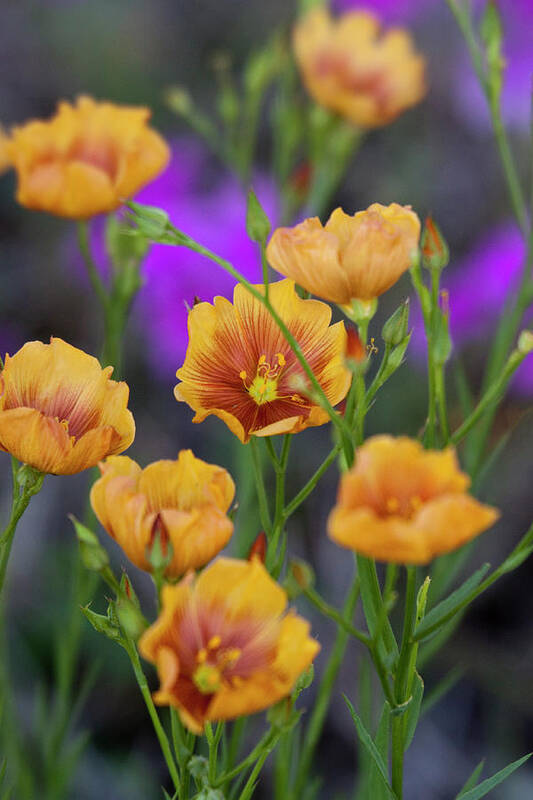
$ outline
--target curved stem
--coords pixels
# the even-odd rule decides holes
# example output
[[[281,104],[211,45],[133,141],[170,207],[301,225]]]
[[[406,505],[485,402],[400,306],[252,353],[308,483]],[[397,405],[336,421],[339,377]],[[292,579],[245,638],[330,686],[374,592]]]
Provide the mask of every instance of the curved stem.
[[[146,705],[166,763],[175,789],[179,797],[181,794],[181,784],[177,768],[173,758],[169,741],[161,723],[157,710],[155,707],[140,661],[135,645],[130,641],[125,649],[129,655],[137,682]]]
[[[2,592],[9,558],[18,523],[28,506],[32,496],[38,493],[42,486],[45,475],[27,467],[25,468],[28,472],[27,481],[20,491],[17,479],[17,471],[14,465],[15,463],[13,459],[13,495],[12,506],[9,520],[0,537],[0,596]]]

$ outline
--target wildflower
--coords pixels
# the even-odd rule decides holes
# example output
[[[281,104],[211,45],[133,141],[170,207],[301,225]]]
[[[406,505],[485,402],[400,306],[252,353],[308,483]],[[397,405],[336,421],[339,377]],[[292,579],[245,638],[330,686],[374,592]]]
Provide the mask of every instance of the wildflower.
[[[290,693],[301,673],[311,664],[319,649],[318,643],[309,636],[309,623],[292,612],[286,613],[287,597],[285,592],[270,576],[258,559],[249,561],[221,558],[195,578],[190,574],[177,585],[164,587],[162,593],[162,610],[158,620],[145,632],[139,643],[140,652],[148,660],[157,665],[161,686],[154,696],[157,703],[177,708],[185,725],[195,733],[200,733],[206,721],[229,719],[259,711],[272,705]]]
[[[396,438],[382,435],[370,438],[358,451],[354,467],[342,477],[337,502],[329,517],[328,524],[329,536],[338,544],[367,556],[384,561],[413,564],[424,564],[439,555],[458,548],[492,525],[499,517],[498,510],[482,504],[468,494],[469,478],[459,470],[454,450],[450,448],[443,451],[425,451],[420,443],[405,437]]]
[[[239,284],[235,287],[233,305],[223,297],[216,297],[213,305],[203,302],[193,307],[188,316],[189,344],[184,364],[176,375],[182,382],[175,387],[175,399],[187,402],[196,413],[193,422],[202,422],[210,413],[219,416],[242,442],[247,442],[251,435],[266,436],[283,433],[292,433],[329,421],[328,415],[309,394],[309,382],[290,346],[262,303]],[[331,310],[326,304],[313,300],[303,300],[297,295],[293,280],[282,280],[269,286],[269,300],[295,338],[329,401],[333,405],[341,401],[348,391],[350,375],[343,362],[346,338],[344,324],[340,322],[330,326]],[[263,285],[255,287],[259,292],[264,290]]]
[[[162,460],[152,463],[143,470],[136,462],[125,456],[113,456],[99,466],[102,474],[92,487],[90,498],[94,512],[105,529],[118,543],[132,562],[142,569],[151,571],[150,550],[157,535],[164,555],[171,545],[171,558],[165,570],[166,577],[176,577],[206,564],[228,543],[234,527],[226,513],[233,499],[235,489],[233,481],[227,471],[221,467],[207,463],[195,457],[191,450],[181,450],[176,461]]]
[[[4,367],[0,374],[0,449],[8,452],[16,458],[45,473],[72,474],[94,466],[106,456],[122,452],[133,442],[135,431],[134,419],[127,407],[129,392],[127,383],[109,380],[114,367],[102,368],[95,358],[57,338],[52,338],[49,345],[36,341],[28,342],[13,356],[6,355]]]
[[[317,217],[307,219],[293,228],[278,228],[273,234],[266,250],[269,263],[280,273],[292,278],[304,288],[322,298],[345,306],[354,299],[371,300],[389,289],[410,266],[420,235],[420,220],[410,207],[394,203],[388,206],[374,203],[367,210],[358,212],[352,217],[337,207],[324,227]]]
[[[56,114],[49,121],[33,120],[13,130],[1,146],[6,158],[18,174],[17,200],[24,206],[75,219],[85,219],[97,214],[112,211],[160,173],[169,160],[169,149],[160,135],[146,125],[151,111],[141,107],[120,107],[108,102],[97,102],[89,97],[81,96],[74,105],[60,101]]]
[[[293,46],[304,84],[316,102],[346,118],[360,128],[372,128],[388,124],[407,109],[417,104],[426,94],[424,58],[415,51],[410,34],[402,28],[393,28],[386,32],[381,32],[379,19],[369,12],[357,11],[345,13],[335,20],[323,6],[317,5],[296,24],[293,34]]]

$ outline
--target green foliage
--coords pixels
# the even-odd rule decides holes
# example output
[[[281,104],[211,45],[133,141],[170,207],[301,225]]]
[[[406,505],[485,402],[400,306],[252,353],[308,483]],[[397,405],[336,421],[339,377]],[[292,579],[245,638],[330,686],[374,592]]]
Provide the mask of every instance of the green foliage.
[[[361,743],[369,754],[386,789],[389,796],[397,800],[397,795],[393,790],[389,782],[387,767],[382,755],[364,725],[361,719],[357,714],[352,704],[347,697],[343,695],[355,725],[359,739]]]
[[[516,770],[521,766],[533,755],[531,753],[513,762],[503,769],[498,772],[490,778],[487,779],[477,786],[466,791],[462,791],[457,795],[456,800],[479,800],[484,797],[497,786],[505,780]]]

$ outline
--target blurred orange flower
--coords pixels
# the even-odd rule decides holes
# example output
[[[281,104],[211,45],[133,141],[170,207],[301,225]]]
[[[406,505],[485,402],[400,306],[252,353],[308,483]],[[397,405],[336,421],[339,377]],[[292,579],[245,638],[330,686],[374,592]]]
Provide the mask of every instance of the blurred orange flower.
[[[219,416],[242,442],[247,442],[251,435],[266,436],[283,433],[294,433],[329,420],[328,414],[307,395],[308,381],[300,365],[283,335],[263,305],[239,284],[235,287],[233,305],[224,297],[216,297],[213,305],[205,302],[194,305],[188,316],[189,343],[184,364],[176,375],[182,382],[175,387],[176,399],[187,402],[196,413],[193,422],[202,422],[210,413]],[[339,403],[347,393],[351,376],[343,363],[346,338],[346,332],[342,321],[330,326],[331,310],[327,305],[315,300],[303,300],[297,295],[293,280],[282,280],[269,286],[269,300],[297,341],[331,405]],[[264,286],[254,287],[263,292]]]
[[[254,713],[272,705],[290,693],[298,677],[311,663],[319,650],[319,644],[309,636],[309,623],[292,612],[286,613],[287,597],[285,592],[270,576],[258,559],[248,561],[220,558],[194,579],[191,574],[174,586],[166,585],[162,592],[162,610],[158,620],[144,633],[139,642],[139,649],[144,658],[156,664],[161,685],[154,698],[159,704],[176,706],[185,725],[193,732],[200,733],[206,721],[223,720]]]
[[[293,33],[293,49],[306,87],[316,102],[343,116],[360,128],[372,128],[388,124],[404,111],[418,103],[426,94],[425,59],[415,51],[410,34],[405,29],[395,28],[383,33],[378,19],[371,13],[364,11],[352,11],[334,19],[323,5],[317,5],[296,24]]]
[[[169,160],[170,151],[162,137],[146,125],[151,113],[148,108],[123,107],[107,102],[97,102],[89,97],[78,97],[75,105],[60,101],[56,114],[49,121],[33,120],[13,130],[0,144],[0,162],[3,158],[16,170],[18,179],[17,199],[23,206],[74,219],[85,219],[98,214],[112,211],[161,172]]]
[[[304,288],[322,298],[346,306],[352,299],[371,300],[389,289],[410,266],[417,248],[420,234],[420,220],[410,207],[394,203],[388,206],[374,203],[367,209],[350,216],[340,208],[335,209],[324,227],[317,217],[310,218],[292,228],[279,228],[274,231],[267,248],[267,258],[274,269],[293,279]]]
[[[143,470],[136,462],[126,456],[113,456],[99,466],[103,475],[92,487],[90,498],[94,512],[105,529],[120,545],[129,559],[142,569],[151,571],[148,553],[156,535],[160,535],[160,547],[165,550],[169,541],[172,546],[172,558],[164,573],[169,577],[179,577],[189,570],[201,567],[217,555],[230,539],[234,526],[226,514],[235,494],[234,483],[227,471],[221,467],[209,464],[195,457],[191,450],[182,450],[176,461],[163,460],[152,463]]]
[[[95,465],[106,456],[124,451],[134,440],[135,426],[131,412],[127,408],[129,390],[126,383],[109,380],[114,367],[102,369],[97,359],[57,338],[52,338],[49,345],[36,341],[28,342],[13,356],[6,355],[4,367],[0,374],[0,449],[8,452],[19,460],[45,473],[64,474],[76,473]]]
[[[481,503],[466,493],[470,482],[469,477],[460,471],[454,450],[450,448],[443,451],[426,451],[419,442],[405,437],[395,438],[385,435],[371,437],[358,451],[354,467],[342,476],[337,503],[329,516],[328,525],[329,536],[338,544],[367,556],[383,561],[412,564],[425,564],[435,557],[460,547],[492,525],[500,517],[497,510]]]

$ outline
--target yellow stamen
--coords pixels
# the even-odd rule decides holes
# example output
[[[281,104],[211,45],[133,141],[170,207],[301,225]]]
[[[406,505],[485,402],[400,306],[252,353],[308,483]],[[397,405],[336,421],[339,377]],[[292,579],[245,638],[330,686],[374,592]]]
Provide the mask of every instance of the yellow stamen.
[[[274,355],[276,355],[278,362],[279,366],[283,367],[284,366],[286,365],[286,361],[285,356],[281,353],[277,353]]]
[[[213,635],[209,640],[207,646],[208,649],[211,650],[217,649],[220,646],[221,642],[221,637],[218,635]]]
[[[205,663],[207,659],[207,651],[204,647],[202,649],[198,651],[196,658],[197,662],[201,664]]]

